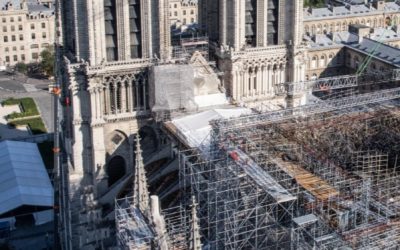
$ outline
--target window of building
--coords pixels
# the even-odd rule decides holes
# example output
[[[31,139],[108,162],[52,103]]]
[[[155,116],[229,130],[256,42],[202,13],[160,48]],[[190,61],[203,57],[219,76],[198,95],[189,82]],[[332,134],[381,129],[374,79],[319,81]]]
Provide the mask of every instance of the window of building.
[[[32,53],[32,59],[38,59],[38,53]]]
[[[18,57],[19,56],[15,55],[13,57],[14,62],[17,62],[18,61]]]
[[[15,31],[15,26],[13,24],[11,27],[11,31]]]
[[[44,28],[46,28],[46,24],[45,23],[41,23],[41,27]]]
[[[194,10],[191,10],[190,14],[191,12],[192,16],[194,14]]]
[[[178,16],[178,12],[176,10],[174,13],[174,16]]]
[[[16,41],[16,36],[14,35],[12,35],[11,39],[13,42]]]
[[[25,61],[25,55],[23,54],[21,54],[21,60],[24,61]]]
[[[11,17],[10,20],[10,22],[14,22],[14,17]]]
[[[20,46],[20,50],[24,50],[24,46],[22,46],[24,45]]]
[[[34,30],[35,29],[35,25],[33,24],[31,24],[31,30]]]
[[[9,48],[7,47],[5,47],[5,52],[9,52]]]
[[[7,32],[7,26],[3,26],[3,32]]]
[[[2,22],[5,23],[6,23],[6,18],[2,18]]]
[[[194,18],[191,18],[191,23],[194,23]]]
[[[13,51],[17,51],[17,47],[15,46],[13,46]]]
[[[22,21],[22,17],[20,15],[18,18],[19,23],[20,22]]]
[[[4,42],[8,42],[8,36],[4,36]]]
[[[22,41],[24,40],[23,35],[21,33],[19,36],[19,40]]]
[[[39,47],[39,45],[37,44],[32,44],[31,47],[31,49],[38,49]]]
[[[21,25],[17,26],[19,27],[19,31],[22,31],[23,30],[23,26]]]
[[[48,43],[44,43],[40,46],[43,48],[49,48],[50,47]]]
[[[32,32],[31,37],[34,41],[36,39],[36,35],[37,34],[33,33]]]
[[[44,40],[47,36],[45,32],[42,33],[42,38],[44,38]]]
[[[183,10],[183,15],[186,15],[186,10]]]
[[[177,4],[174,4],[174,8],[177,8]]]
[[[10,62],[10,57],[8,56],[5,57],[6,61],[6,62]]]
[[[183,18],[183,23],[185,26],[186,22],[186,18]]]

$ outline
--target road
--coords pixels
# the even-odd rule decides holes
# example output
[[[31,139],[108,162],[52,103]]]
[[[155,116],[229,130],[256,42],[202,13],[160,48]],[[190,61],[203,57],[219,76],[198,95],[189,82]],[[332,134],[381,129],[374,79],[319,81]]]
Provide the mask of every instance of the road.
[[[52,98],[51,94],[49,94],[47,89],[50,82],[49,80],[44,80],[28,78],[24,76],[15,76],[9,75],[4,72],[0,72],[0,100],[2,100],[13,97],[14,98],[30,97],[34,99],[37,105],[48,132],[53,132],[54,128],[53,124],[52,103]]]

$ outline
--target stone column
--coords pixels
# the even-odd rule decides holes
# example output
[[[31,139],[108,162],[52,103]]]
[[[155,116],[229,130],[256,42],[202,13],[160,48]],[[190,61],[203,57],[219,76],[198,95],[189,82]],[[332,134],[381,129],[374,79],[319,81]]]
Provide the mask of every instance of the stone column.
[[[132,91],[132,84],[131,80],[128,80],[127,89],[128,97],[127,97],[128,99],[128,103],[127,101],[128,105],[127,112],[131,113],[132,112],[133,112]]]
[[[102,85],[98,90],[99,101],[98,105],[99,109],[99,117],[102,118],[103,118],[104,112],[103,108],[104,102],[104,89]]]
[[[110,115],[111,113],[111,98],[110,83],[107,83],[105,90],[105,97],[106,107],[106,111],[107,115]]]
[[[125,81],[124,81],[122,82],[121,83],[121,87],[120,89],[121,93],[120,91],[121,99],[120,97],[121,101],[121,113],[126,113],[126,90]]]
[[[238,92],[237,90],[239,86],[238,85],[237,76],[237,72],[235,71],[231,71],[232,80],[231,81],[232,85],[231,83],[231,94],[233,99],[238,100],[237,92]]]
[[[273,71],[273,65],[269,65],[268,68],[268,90],[267,88],[268,93],[271,93],[271,89],[272,89],[274,84],[273,77],[274,72]]]
[[[94,87],[90,87],[89,91],[90,95],[91,114],[92,122],[93,122],[97,119],[96,108],[96,95]]]
[[[281,68],[281,72],[280,83],[284,83],[286,80],[286,76],[285,72],[286,74],[286,70],[285,66],[282,65]]]
[[[257,72],[257,84],[256,89],[255,91],[256,95],[260,95],[262,92],[262,72],[263,74],[262,68],[263,67],[259,66]]]
[[[118,100],[117,96],[118,94],[117,90],[118,84],[115,82],[111,83],[113,84],[113,91],[114,101],[113,99],[114,105],[114,114],[117,114],[118,112],[118,102],[117,98]]]
[[[247,68],[244,73],[244,97],[248,97],[249,89],[249,73]]]
[[[261,90],[261,94],[264,95],[265,95],[268,88],[268,78],[267,80],[268,74],[268,66],[264,65],[262,69],[262,77]]]

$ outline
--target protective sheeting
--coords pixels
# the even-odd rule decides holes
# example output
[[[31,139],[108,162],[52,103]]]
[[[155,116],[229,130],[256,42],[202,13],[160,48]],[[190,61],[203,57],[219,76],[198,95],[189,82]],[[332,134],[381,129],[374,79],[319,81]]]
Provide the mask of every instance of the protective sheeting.
[[[32,143],[9,141],[0,142],[0,215],[24,205],[33,206],[40,206],[53,207],[53,188],[42,159],[36,144]]]
[[[246,108],[232,108],[228,109],[215,109],[206,111],[196,114],[183,117],[184,118],[174,119],[172,122],[179,131],[179,133],[187,143],[191,147],[197,147],[202,148],[203,152],[207,152],[209,147],[211,126],[209,124],[210,121],[225,118],[238,117],[242,115],[250,114],[252,111]]]
[[[205,95],[199,96],[195,96],[195,101],[196,103],[200,108],[205,107],[220,105],[226,105],[229,103],[225,93],[219,93],[215,94]]]
[[[179,110],[183,109],[188,110],[193,110],[197,109],[194,99],[194,75],[193,68],[189,65],[160,65],[153,67],[150,77],[150,91],[151,101],[150,99],[151,107],[153,112],[162,111]]]

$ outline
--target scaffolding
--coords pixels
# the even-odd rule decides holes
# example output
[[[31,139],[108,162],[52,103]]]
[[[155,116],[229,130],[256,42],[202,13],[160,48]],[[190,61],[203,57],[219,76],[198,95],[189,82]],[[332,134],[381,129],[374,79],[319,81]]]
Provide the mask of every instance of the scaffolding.
[[[209,38],[207,37],[201,36],[203,37],[182,38],[179,40],[179,44],[175,46],[173,46],[172,57],[173,59],[178,60],[188,61],[192,56],[195,52],[199,52],[208,62],[209,60]]]
[[[191,235],[191,228],[192,216],[188,209],[181,205],[179,206],[166,209],[163,209],[161,214],[165,221],[166,235],[158,235],[155,229],[151,218],[145,214],[137,207],[133,204],[133,197],[127,197],[122,199],[116,200],[115,207],[115,216],[118,246],[122,249],[131,250],[161,249],[158,243],[158,239],[163,238],[168,238],[168,249],[175,250],[183,250],[190,249]]]
[[[398,73],[395,69],[387,79],[380,78],[370,85],[381,84],[382,88],[354,91],[344,98],[328,96],[319,103],[275,112],[262,113],[224,120],[213,120],[209,150],[205,155],[200,147],[183,151],[179,154],[181,187],[187,194],[194,195],[199,203],[199,216],[204,244],[210,249],[396,249],[400,242],[400,174],[397,157],[400,153],[400,123]],[[314,83],[308,87],[318,91],[330,81],[329,88],[344,89],[364,85],[358,82],[361,78],[348,77],[341,82],[338,78]]]

